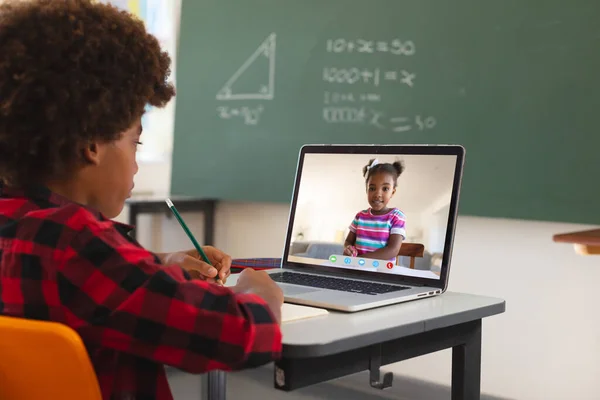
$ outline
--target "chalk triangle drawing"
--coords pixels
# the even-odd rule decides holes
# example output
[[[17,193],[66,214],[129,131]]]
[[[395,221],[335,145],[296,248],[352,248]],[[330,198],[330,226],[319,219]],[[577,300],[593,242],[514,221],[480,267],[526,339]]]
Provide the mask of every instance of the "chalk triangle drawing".
[[[276,39],[276,34],[272,33],[266,38],[256,50],[229,79],[222,88],[216,95],[216,100],[272,100],[274,97]],[[252,68],[256,69],[260,68],[264,75],[266,82],[257,84],[256,91],[253,87],[251,90],[243,89],[236,90],[236,84],[241,82],[245,76],[250,74],[247,71]],[[268,71],[260,64],[261,62],[266,64]]]

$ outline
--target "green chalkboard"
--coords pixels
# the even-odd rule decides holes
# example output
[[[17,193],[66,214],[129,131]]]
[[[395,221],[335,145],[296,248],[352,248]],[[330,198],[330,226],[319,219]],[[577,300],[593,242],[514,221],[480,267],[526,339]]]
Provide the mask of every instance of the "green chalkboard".
[[[289,202],[291,196],[298,150],[305,143],[454,143],[464,145],[467,151],[460,212],[469,215],[593,223],[600,223],[600,125],[600,3],[587,0],[562,1],[408,0],[183,0],[177,72],[177,97],[172,182],[172,193],[241,201]]]

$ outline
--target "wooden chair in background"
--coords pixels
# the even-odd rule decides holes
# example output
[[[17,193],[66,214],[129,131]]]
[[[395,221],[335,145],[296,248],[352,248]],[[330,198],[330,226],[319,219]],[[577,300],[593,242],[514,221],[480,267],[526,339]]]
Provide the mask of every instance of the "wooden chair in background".
[[[408,243],[404,242],[401,246],[398,256],[396,258],[396,264],[400,266],[400,257],[405,256],[410,257],[410,269],[414,269],[415,265],[415,257],[424,257],[424,245],[417,243]]]

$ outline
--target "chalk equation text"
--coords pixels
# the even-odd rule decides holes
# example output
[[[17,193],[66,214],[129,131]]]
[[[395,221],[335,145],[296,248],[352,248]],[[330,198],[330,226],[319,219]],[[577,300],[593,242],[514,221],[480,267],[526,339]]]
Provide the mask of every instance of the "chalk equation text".
[[[330,39],[326,41],[326,51],[330,53],[361,53],[365,54],[384,53],[401,56],[413,56],[416,52],[416,47],[414,42],[410,40],[402,40],[397,38],[389,41],[366,39],[361,38],[350,40],[342,38],[338,38],[336,39]]]
[[[230,119],[239,118],[247,125],[257,125],[264,110],[263,105],[259,105],[255,107],[242,106],[240,107],[233,107],[221,106],[217,107],[218,116],[222,119]]]
[[[325,91],[324,94],[324,104],[354,103],[361,102],[373,102],[373,103],[381,101],[381,95],[377,93],[362,93],[344,92],[342,93]]]
[[[382,70],[378,68],[373,69],[352,67],[348,68],[328,67],[323,67],[323,81],[331,83],[355,85],[360,83],[365,84],[370,84],[377,87],[384,81],[389,81],[398,83],[412,88],[415,84],[416,74],[405,70]]]
[[[410,116],[400,114],[391,114],[365,107],[339,106],[327,106],[323,108],[323,119],[326,123],[337,124],[363,124],[376,127],[383,130],[390,130],[398,133],[412,131],[412,130],[423,131],[433,129],[437,124],[435,117],[422,115]]]

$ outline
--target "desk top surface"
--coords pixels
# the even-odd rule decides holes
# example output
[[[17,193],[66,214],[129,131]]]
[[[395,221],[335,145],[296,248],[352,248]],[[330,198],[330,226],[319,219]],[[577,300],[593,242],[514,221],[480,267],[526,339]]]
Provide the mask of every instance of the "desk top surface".
[[[290,357],[316,357],[350,350],[441,328],[465,323],[505,312],[505,300],[483,296],[451,292],[447,292],[441,295],[353,313],[347,313],[332,311],[327,315],[289,322],[282,324],[284,355]],[[236,276],[233,274],[226,285],[234,285]]]

